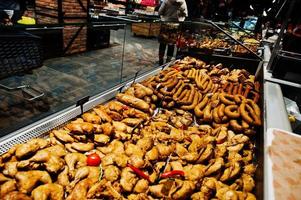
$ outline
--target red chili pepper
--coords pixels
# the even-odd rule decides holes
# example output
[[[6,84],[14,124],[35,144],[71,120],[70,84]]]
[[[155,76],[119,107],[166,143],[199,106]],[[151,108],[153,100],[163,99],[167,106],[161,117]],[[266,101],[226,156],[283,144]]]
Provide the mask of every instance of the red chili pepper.
[[[162,178],[166,178],[173,177],[179,175],[180,176],[184,176],[184,171],[180,170],[175,170],[167,172],[166,172],[161,175],[160,177]]]
[[[133,170],[136,174],[145,179],[149,181],[150,182],[149,176],[139,169],[129,164],[126,165]]]

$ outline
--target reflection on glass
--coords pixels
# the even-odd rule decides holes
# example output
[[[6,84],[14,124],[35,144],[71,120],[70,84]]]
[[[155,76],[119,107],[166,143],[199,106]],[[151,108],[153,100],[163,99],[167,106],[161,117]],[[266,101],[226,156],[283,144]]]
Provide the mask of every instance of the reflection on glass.
[[[0,136],[2,136],[54,113],[73,105],[80,99],[86,96],[92,96],[100,93],[120,83],[124,41],[125,26],[122,24],[117,25],[96,25],[91,28],[84,27],[72,41],[73,34],[77,32],[78,26],[67,27],[70,34],[69,40],[64,39],[63,45],[55,45],[63,40],[51,40],[43,41],[45,55],[49,58],[44,61],[43,66],[25,73],[13,75],[0,80],[0,84],[15,87],[22,85],[29,85],[36,89],[45,93],[43,97],[34,101],[28,101],[24,99],[19,91],[7,91],[0,88]],[[40,32],[45,40],[48,31],[54,33],[55,29],[45,29]],[[31,33],[39,35],[36,28]],[[74,53],[81,50],[81,48],[85,48],[82,53]],[[57,52],[63,53],[58,57]],[[67,33],[65,28],[64,37]],[[81,35],[83,29],[85,34]],[[62,48],[56,51],[57,48]]]

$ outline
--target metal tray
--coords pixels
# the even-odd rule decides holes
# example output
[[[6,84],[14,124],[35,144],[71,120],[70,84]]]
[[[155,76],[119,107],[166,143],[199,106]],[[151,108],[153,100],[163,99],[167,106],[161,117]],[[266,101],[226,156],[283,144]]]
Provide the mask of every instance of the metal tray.
[[[23,143],[33,138],[42,137],[47,137],[49,131],[64,124],[81,114],[81,107],[72,106],[70,107],[43,119],[1,138],[0,139],[0,154],[2,154],[9,150],[12,146],[19,143]],[[262,112],[262,117],[263,119],[265,115],[263,107],[264,103],[263,88],[263,73],[262,62],[252,62],[255,60],[248,60],[242,59],[234,60],[230,57],[223,57],[216,59],[211,56],[210,58],[198,55],[197,57],[209,63],[211,61],[216,63],[221,62],[227,67],[238,68],[238,67],[247,69],[250,73],[255,74],[256,79],[261,82],[261,100],[260,105]],[[264,182],[263,170],[264,162],[264,133],[265,121],[262,119],[264,125],[258,129],[255,142],[255,160],[258,164],[258,168],[256,172],[255,179],[256,184],[255,193],[257,199],[263,199],[264,189],[263,181]],[[87,111],[99,104],[106,102],[115,97],[121,88],[125,89],[131,85],[134,79],[134,78],[124,83],[116,86],[90,99],[83,107],[83,112]],[[139,82],[144,80],[151,76],[158,74],[162,69],[162,67],[158,67],[137,77],[135,81]],[[166,64],[167,68],[170,64],[170,63]]]

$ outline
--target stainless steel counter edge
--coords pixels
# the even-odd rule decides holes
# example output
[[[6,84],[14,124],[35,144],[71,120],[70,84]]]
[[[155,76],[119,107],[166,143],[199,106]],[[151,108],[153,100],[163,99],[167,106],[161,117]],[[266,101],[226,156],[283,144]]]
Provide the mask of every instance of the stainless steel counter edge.
[[[287,112],[284,101],[280,85],[276,83],[268,82],[270,81],[265,81],[264,86],[264,101],[265,108],[264,117],[265,121],[264,128],[264,164],[264,199],[267,200],[271,199],[270,192],[269,182],[268,178],[272,178],[267,176],[267,175],[269,171],[268,166],[266,165],[268,157],[268,150],[266,142],[267,140],[267,130],[270,128],[276,128],[291,132],[292,132],[292,129],[289,121],[288,118]]]
[[[276,128],[291,132],[292,132],[291,126],[289,120],[288,121],[288,116],[285,105],[280,85],[278,84],[266,81],[264,85],[264,89],[265,93],[264,92],[265,108],[266,108],[265,112],[266,126],[266,130],[269,128]]]
[[[33,138],[42,137],[46,137],[49,131],[67,122],[81,114],[80,107],[72,106],[59,112],[58,112],[38,121],[18,130],[7,135],[1,138],[0,139],[0,155],[8,151],[13,145],[23,143]],[[108,90],[92,97],[83,107],[84,112],[91,109],[97,105],[105,102],[113,98],[118,92],[121,87],[124,86],[123,89],[124,89],[131,85],[134,79],[131,79]],[[161,71],[161,67],[159,68],[154,68],[154,70],[145,73],[137,77],[136,81],[139,82],[151,76],[160,72]]]

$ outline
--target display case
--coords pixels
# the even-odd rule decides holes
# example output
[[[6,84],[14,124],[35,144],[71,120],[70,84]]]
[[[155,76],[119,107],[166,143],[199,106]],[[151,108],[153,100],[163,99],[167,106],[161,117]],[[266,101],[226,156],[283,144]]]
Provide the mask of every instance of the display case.
[[[171,198],[171,199],[197,197],[202,196],[201,188],[207,187],[207,180],[221,186],[212,190],[212,198],[216,195],[224,195],[228,192],[237,196],[240,195],[252,198],[263,199],[264,188],[263,161],[263,140],[266,123],[265,115],[263,69],[261,60],[191,50],[179,52],[172,61],[158,67],[158,42],[176,43],[182,35],[181,28],[186,27],[186,23],[176,25],[163,30],[162,26],[167,25],[159,23],[161,29],[159,38],[134,37],[131,31],[132,24],[118,24],[124,28],[110,29],[110,45],[103,48],[44,61],[44,66],[31,74],[20,77],[16,76],[1,80],[0,83],[11,86],[18,83],[29,83],[45,92],[45,97],[30,103],[21,98],[15,100],[9,92],[0,90],[1,121],[0,154],[4,154],[0,162],[0,169],[6,178],[7,174],[1,167],[12,160],[13,148],[10,155],[5,153],[16,144],[38,145],[32,143],[32,138],[45,138],[37,141],[48,143],[43,147],[38,146],[28,154],[19,155],[16,159],[20,164],[19,171],[27,176],[31,170],[39,170],[51,175],[51,179],[61,191],[58,174],[68,171],[66,158],[70,155],[78,155],[84,157],[92,152],[97,153],[102,159],[101,165],[93,168],[97,175],[97,179],[81,178],[77,181],[73,178],[81,167],[87,167],[85,163],[70,171],[70,184],[65,185],[66,191],[60,192],[70,198],[89,195],[93,198],[113,199],[134,197]],[[63,148],[65,158],[61,156],[60,168],[51,168],[42,160],[38,166],[31,155],[44,150],[49,147]],[[123,155],[123,159],[110,161],[110,147],[115,144],[122,145],[121,152],[114,152],[114,156]],[[25,193],[30,194],[32,189],[39,192],[41,185],[36,185],[31,188],[26,189]],[[118,170],[118,176],[110,176],[109,166]],[[106,29],[117,24],[92,24]],[[138,181],[144,183],[142,192],[136,188]],[[87,191],[80,194],[76,192],[84,185]],[[248,187],[243,184],[247,179],[252,183]],[[216,109],[225,110],[219,117]],[[153,149],[156,155],[145,155]],[[97,187],[97,193],[93,193],[92,187]],[[123,180],[133,176],[133,181]],[[168,175],[171,170],[178,171]],[[164,183],[169,186],[163,190]]]
[[[49,132],[55,135],[49,136],[52,138],[52,142],[56,142],[56,134],[60,133],[65,130],[66,131],[70,130],[70,134],[77,132],[78,135],[81,135],[81,129],[73,130],[71,127],[78,125],[81,126],[85,124],[93,124],[92,121],[88,122],[89,119],[84,117],[90,115],[94,115],[91,109],[94,108],[94,112],[98,112],[101,107],[99,104],[103,104],[110,102],[112,102],[106,105],[116,106],[121,105],[117,102],[120,102],[122,106],[121,110],[118,109],[114,115],[112,110],[112,113],[107,113],[112,119],[113,126],[114,128],[111,136],[113,141],[127,142],[128,143],[134,141],[136,136],[138,141],[142,138],[146,139],[143,134],[143,130],[147,132],[146,128],[154,125],[159,126],[163,126],[160,124],[165,124],[174,127],[173,131],[180,130],[187,132],[187,136],[197,138],[201,137],[188,132],[193,130],[192,127],[200,126],[205,128],[211,127],[214,122],[212,119],[206,123],[202,122],[203,118],[201,116],[197,117],[197,122],[193,122],[193,118],[190,117],[191,113],[190,112],[194,113],[193,108],[178,107],[185,110],[180,111],[176,111],[172,109],[177,107],[181,105],[175,100],[176,104],[170,107],[170,104],[165,104],[165,102],[170,102],[170,99],[161,97],[161,100],[156,100],[157,103],[154,103],[154,107],[152,107],[150,111],[148,105],[145,100],[141,99],[136,102],[137,99],[140,99],[136,96],[131,96],[129,92],[130,92],[131,88],[138,87],[143,87],[151,88],[148,83],[152,84],[156,84],[155,76],[161,79],[160,77],[165,75],[166,71],[168,73],[172,72],[181,74],[181,71],[190,71],[185,69],[185,67],[194,64],[197,68],[190,68],[199,70],[198,66],[195,62],[203,63],[204,62],[196,60],[193,58],[185,58],[176,62],[169,63],[162,72],[162,67],[155,69],[150,72],[140,75],[136,78],[128,81],[124,83],[93,97],[89,101],[82,105],[82,108],[78,107],[71,107],[60,112],[43,120],[33,124],[30,129],[26,129],[20,130],[21,132],[6,136],[1,139],[1,150],[4,154],[10,147],[16,143],[24,143],[33,138],[40,137],[44,137],[48,138]],[[262,198],[263,193],[262,178],[263,180],[262,171],[262,152],[263,148],[262,147],[263,127],[257,124],[258,127],[253,130],[257,132],[253,139],[253,137],[249,135],[244,137],[250,138],[250,144],[256,145],[256,148],[248,150],[248,145],[246,145],[245,150],[247,151],[251,151],[250,157],[242,154],[242,156],[246,156],[246,158],[245,162],[250,164],[254,167],[256,167],[251,164],[255,161],[258,165],[254,179],[256,182],[256,189],[254,184],[249,191],[249,193],[242,193],[246,195],[253,196],[252,191],[259,199]],[[128,164],[121,168],[124,170],[132,169],[137,174],[137,178],[142,180],[144,179],[149,180],[150,191],[158,185],[162,184],[162,181],[164,181],[163,174],[158,183],[155,178],[151,177],[150,173],[147,167],[140,166],[138,170],[137,163],[132,163],[132,160],[127,160]],[[126,123],[124,121],[122,122],[117,119],[117,113],[127,113],[132,109],[137,109],[141,111],[136,111],[135,118],[131,119],[142,119],[146,117],[142,122],[135,125],[132,122],[126,125],[130,130],[125,130],[118,132],[117,128],[122,128],[118,125]],[[177,136],[173,138],[172,134],[179,134],[181,133],[171,133],[169,140],[168,138],[163,139],[164,135],[159,136],[160,134],[160,130],[157,134],[156,129],[150,133],[158,139],[157,144],[155,144],[155,148],[159,148],[160,145],[164,145],[164,147],[168,148],[173,148],[173,145],[167,146],[168,142],[173,142],[171,141],[176,140],[179,146],[183,143],[188,143],[190,146],[195,139],[191,139],[187,141],[181,139]],[[123,184],[121,179],[121,193],[117,195],[111,192],[107,193],[108,187],[99,193],[95,194],[96,198],[107,197],[114,197],[114,198],[123,196],[128,198],[132,192],[131,196],[136,195],[133,191],[132,187],[126,191],[126,185]],[[164,157],[158,157],[154,162],[161,161],[164,165],[164,160],[168,160],[168,156],[173,159],[171,162],[172,163],[177,161],[179,157],[179,150],[175,150],[175,155],[173,155],[171,150],[170,153],[164,154]],[[164,115],[165,117],[168,113],[167,109],[170,112],[176,112],[174,117],[182,117],[188,121],[177,121],[172,120],[171,122],[167,121],[159,121],[164,119]],[[199,162],[207,166],[208,170],[212,164],[223,158],[216,158],[212,160],[207,163],[208,157],[204,157],[205,160]],[[195,196],[200,195],[194,188],[199,187],[195,185],[195,186],[182,195],[188,197],[191,195]],[[86,130],[82,133],[87,134],[85,133],[94,135],[94,139],[90,141],[90,145],[96,142],[96,129],[90,131]],[[160,190],[159,193],[150,192],[149,194],[144,194],[160,198],[163,191]],[[190,172],[186,167],[182,173],[185,173],[185,176],[193,176],[196,174],[194,172]],[[104,123],[100,123],[95,121],[95,127],[99,124],[99,127],[110,126],[111,122]],[[105,143],[101,145],[99,144],[94,144],[92,149],[88,151],[94,149],[94,145],[98,146],[101,152],[103,147],[105,147],[112,142]],[[104,174],[106,174],[106,166],[104,162],[106,154],[104,154],[102,160],[102,169],[104,170]],[[172,183],[186,182],[180,177],[173,177],[176,179]],[[158,89],[158,93],[154,93],[157,98],[160,98],[161,89],[165,89],[159,86]],[[202,137],[208,137],[208,139],[212,137],[209,133],[204,130]],[[73,196],[75,192],[79,189],[75,186],[75,188],[67,195]],[[261,72],[257,74],[259,75],[253,81],[258,81],[262,83],[262,79],[260,77]],[[216,65],[212,64],[213,69],[219,69],[222,71],[221,65]],[[211,145],[216,145],[214,141],[207,143],[209,150]],[[230,69],[228,65],[223,65],[224,69],[228,68],[231,72],[234,69]],[[77,116],[83,118],[87,122],[83,122],[78,118],[75,120]],[[192,161],[188,161],[194,166],[200,166]],[[132,83],[134,82],[141,82],[144,86]],[[177,193],[171,193],[172,197],[176,198]],[[86,142],[82,141],[78,144],[84,146]],[[167,133],[161,132],[161,134],[166,134],[168,137],[168,130],[164,130]],[[224,179],[230,181],[230,178],[225,175]],[[85,180],[90,180],[88,179],[82,179],[80,183],[85,183]],[[105,179],[109,175],[104,175],[101,180]],[[193,178],[193,180],[202,178],[197,176]],[[213,167],[211,173],[217,172]],[[163,170],[162,174],[168,173],[168,171]],[[212,148],[212,156],[215,157],[216,153],[215,155]],[[252,175],[249,175],[248,178],[253,180]],[[114,96],[116,96],[118,101],[114,101]],[[28,173],[29,169],[22,172],[24,173]],[[222,144],[226,141],[220,141],[219,144]],[[71,145],[77,144],[75,140]],[[189,179],[185,181],[191,181],[191,184],[195,184]],[[163,151],[161,154],[160,149],[159,154],[163,156]],[[258,121],[263,119],[259,116]],[[103,135],[103,132],[99,132],[98,134]],[[191,106],[189,103],[185,106]],[[71,154],[67,153],[67,155],[73,155],[71,152]],[[180,158],[185,160],[184,156]],[[169,161],[166,161],[167,165],[169,164]],[[205,171],[205,177],[207,172],[209,174],[210,173]],[[204,67],[208,65],[204,63]],[[151,96],[151,92],[147,90]],[[123,98],[131,98],[127,100]],[[187,162],[190,158],[187,157]],[[131,102],[133,100],[137,103]],[[56,131],[52,132],[54,128]],[[150,161],[151,165],[154,163]],[[179,188],[175,190],[180,191]],[[81,113],[84,111],[86,114]],[[184,166],[188,165],[183,163]],[[163,80],[161,84],[164,84]],[[204,124],[208,124],[205,127]],[[255,157],[253,158],[253,152]],[[43,170],[47,172],[47,169]],[[142,172],[145,175],[141,175]],[[95,181],[93,184],[99,181]],[[203,183],[203,187],[206,182]],[[219,184],[223,184],[220,181]],[[122,134],[118,136],[117,134]],[[68,146],[68,143],[65,144]],[[180,186],[181,189],[183,186]],[[112,107],[112,109],[116,109]],[[217,130],[219,130],[216,126]],[[229,128],[229,130],[233,128]],[[103,141],[99,141],[102,143]]]
[[[262,49],[260,46],[261,44],[259,40],[250,34],[249,33],[247,37],[245,31],[244,34],[241,34],[242,30],[237,28],[232,28],[230,24],[224,23],[218,23],[206,20],[199,22],[189,22],[183,23],[180,30],[181,34],[178,42],[178,46],[180,49],[180,51],[190,51],[203,53],[208,54],[215,54],[232,56],[237,57],[242,57],[254,59],[261,59],[262,53]]]

